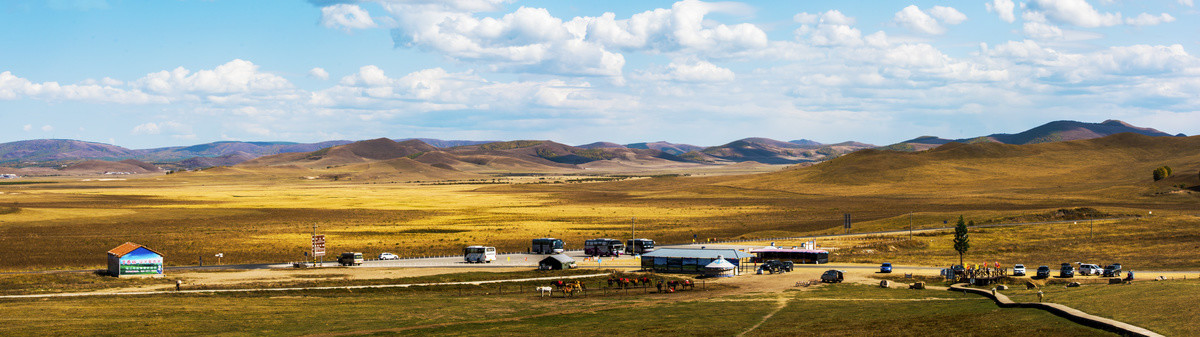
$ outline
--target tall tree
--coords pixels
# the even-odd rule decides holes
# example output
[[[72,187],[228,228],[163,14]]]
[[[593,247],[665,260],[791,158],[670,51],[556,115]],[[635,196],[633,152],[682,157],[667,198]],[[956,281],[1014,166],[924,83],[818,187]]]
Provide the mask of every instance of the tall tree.
[[[955,229],[954,242],[954,249],[960,254],[960,265],[963,265],[963,256],[968,250],[970,248],[969,237],[967,230],[967,225],[964,220],[963,216],[960,215],[960,219],[958,219]]]

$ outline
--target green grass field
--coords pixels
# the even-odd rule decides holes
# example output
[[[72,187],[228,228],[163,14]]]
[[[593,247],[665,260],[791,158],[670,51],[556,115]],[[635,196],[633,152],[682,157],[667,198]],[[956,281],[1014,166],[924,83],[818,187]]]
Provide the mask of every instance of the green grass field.
[[[1192,309],[1200,298],[1200,275],[1192,274],[1187,281],[1179,279],[1160,281],[1141,280],[1127,285],[1108,285],[1100,284],[1071,288],[1060,285],[1042,287],[1046,302],[1059,303],[1096,315],[1114,319],[1143,327],[1167,336],[1191,336],[1200,335],[1200,327],[1195,323],[1200,321],[1200,311]],[[1036,290],[1026,290],[1023,286],[1005,292],[1012,300],[1022,302],[1037,302]]]

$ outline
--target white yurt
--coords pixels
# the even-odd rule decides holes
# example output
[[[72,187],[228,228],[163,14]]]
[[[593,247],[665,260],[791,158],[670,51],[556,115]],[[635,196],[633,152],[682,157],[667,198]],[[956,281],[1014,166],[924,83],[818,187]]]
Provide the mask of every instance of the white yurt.
[[[736,266],[729,262],[722,256],[718,255],[714,261],[704,266],[705,275],[712,277],[731,277],[735,275],[736,270]]]

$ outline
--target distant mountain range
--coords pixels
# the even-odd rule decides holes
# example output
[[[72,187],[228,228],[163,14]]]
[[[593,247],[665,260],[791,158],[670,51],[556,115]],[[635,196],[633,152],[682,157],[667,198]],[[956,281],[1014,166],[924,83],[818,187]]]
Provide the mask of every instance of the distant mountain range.
[[[1151,128],[1143,128],[1134,126],[1118,120],[1107,120],[1100,123],[1090,123],[1074,121],[1054,121],[1017,134],[995,134],[973,138],[955,139],[946,139],[933,136],[923,136],[884,147],[884,149],[903,151],[921,151],[937,147],[951,142],[970,143],[990,142],[1007,144],[1020,145],[1090,139],[1098,138],[1121,133],[1133,133],[1151,136],[1171,136],[1173,135]],[[1185,136],[1183,133],[1174,136]]]
[[[963,139],[946,139],[933,136],[925,136],[882,147],[852,141],[833,144],[826,144],[804,139],[785,142],[766,138],[748,138],[710,147],[662,142],[623,144],[603,142],[572,146],[546,140],[494,141],[444,140],[421,138],[390,139],[384,138],[356,142],[343,140],[314,143],[225,141],[182,147],[169,147],[137,150],[106,144],[73,140],[49,139],[30,140],[0,144],[0,162],[2,174],[20,167],[25,174],[51,174],[55,172],[150,172],[162,169],[190,169],[219,166],[294,166],[312,168],[328,168],[384,161],[393,166],[424,170],[451,170],[465,174],[483,174],[509,172],[545,172],[580,169],[633,170],[640,168],[685,165],[718,165],[751,162],[766,164],[792,164],[823,161],[864,149],[875,148],[900,151],[922,151],[953,142],[966,143],[992,142],[1017,145],[1088,139],[1128,132],[1151,136],[1173,136],[1154,129],[1136,127],[1120,121],[1110,120],[1099,123],[1056,121],[1017,134],[999,134]],[[114,163],[102,165],[98,161]]]

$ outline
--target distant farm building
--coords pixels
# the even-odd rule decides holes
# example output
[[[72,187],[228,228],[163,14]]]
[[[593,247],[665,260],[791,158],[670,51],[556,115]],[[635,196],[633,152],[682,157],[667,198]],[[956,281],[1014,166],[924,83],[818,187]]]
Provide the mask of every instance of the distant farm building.
[[[707,272],[706,267],[718,259],[722,259],[734,268],[727,272],[738,276],[754,256],[749,253],[733,249],[709,249],[661,248],[654,251],[641,255],[641,265],[643,270],[665,273],[686,273],[703,274]],[[724,264],[718,264],[713,266],[724,268]]]
[[[0,179],[14,179],[19,178],[19,176],[15,174],[0,174]]]
[[[576,262],[570,257],[564,254],[556,254],[542,259],[539,263],[539,269],[544,270],[558,270],[574,268],[576,267]]]
[[[749,251],[756,255],[755,261],[758,262],[769,260],[780,260],[791,261],[798,264],[821,264],[828,263],[829,255],[827,251],[823,250],[788,248],[770,246]]]
[[[161,276],[163,273],[163,256],[157,252],[141,245],[129,242],[128,242],[108,251],[108,270],[110,275],[119,277],[130,276]]]

